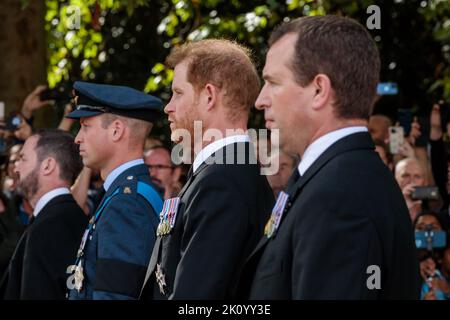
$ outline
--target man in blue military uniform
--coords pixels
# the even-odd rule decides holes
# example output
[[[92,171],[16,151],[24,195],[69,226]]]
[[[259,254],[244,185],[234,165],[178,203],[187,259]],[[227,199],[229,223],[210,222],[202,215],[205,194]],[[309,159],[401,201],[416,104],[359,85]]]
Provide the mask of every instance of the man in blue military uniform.
[[[158,221],[158,215],[162,208],[162,198],[151,182],[148,170],[142,158],[145,138],[149,133],[162,108],[162,104],[159,99],[127,87],[97,84],[82,82],[75,82],[74,87],[75,93],[76,109],[69,114],[69,118],[80,119],[81,126],[75,141],[80,147],[80,152],[85,166],[99,171],[104,182],[105,194],[82,239],[75,263],[67,269],[71,274],[67,281],[70,299],[136,299],[142,287],[146,270],[155,240],[155,232]]]

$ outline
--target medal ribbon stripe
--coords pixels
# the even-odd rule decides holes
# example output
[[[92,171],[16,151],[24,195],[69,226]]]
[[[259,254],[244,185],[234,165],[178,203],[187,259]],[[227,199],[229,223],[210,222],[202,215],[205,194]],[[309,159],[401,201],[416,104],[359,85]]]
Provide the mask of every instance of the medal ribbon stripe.
[[[162,211],[160,215],[161,219],[157,229],[157,236],[168,235],[174,226],[176,217],[177,209],[181,198],[177,197],[176,198],[172,198],[165,200]]]
[[[280,223],[289,196],[285,192],[281,191],[278,196],[276,203],[273,209],[270,217],[266,225],[264,230],[264,234],[269,238],[275,233]]]
[[[171,216],[169,221],[171,229],[174,227],[176,215],[178,210],[178,206],[179,204],[180,198],[176,197],[178,198],[174,198],[172,211],[171,212]]]
[[[278,209],[279,210],[275,212],[275,230],[278,229],[284,209],[285,206],[288,198],[288,196],[286,193],[282,192],[281,191],[280,198],[281,198],[280,205]]]
[[[164,201],[163,207],[160,213],[160,221],[162,221],[164,217],[164,213],[166,209],[167,205],[167,201],[168,200]]]

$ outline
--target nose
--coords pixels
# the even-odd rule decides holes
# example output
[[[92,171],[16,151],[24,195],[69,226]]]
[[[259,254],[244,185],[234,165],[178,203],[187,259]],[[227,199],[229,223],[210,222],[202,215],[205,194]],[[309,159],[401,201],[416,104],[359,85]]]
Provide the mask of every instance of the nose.
[[[270,101],[267,91],[266,85],[264,85],[259,94],[255,103],[255,108],[258,110],[262,110],[269,107],[270,105]]]
[[[76,144],[80,144],[82,139],[81,139],[82,137],[81,128],[80,128],[74,140]]]
[[[172,102],[172,98],[166,106],[165,106],[164,111],[168,116],[170,113],[175,111],[174,104]]]
[[[13,162],[14,166],[13,171],[16,175],[17,173],[18,175],[20,166],[20,162],[19,160],[21,159],[18,159]]]

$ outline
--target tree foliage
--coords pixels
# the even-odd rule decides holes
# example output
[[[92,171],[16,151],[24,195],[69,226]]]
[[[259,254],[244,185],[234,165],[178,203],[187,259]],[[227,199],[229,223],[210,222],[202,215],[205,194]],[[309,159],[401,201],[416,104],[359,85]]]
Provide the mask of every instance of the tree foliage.
[[[48,81],[50,85],[67,84],[79,79],[101,82],[126,84],[159,96],[166,100],[170,97],[170,84],[173,74],[164,64],[164,60],[172,47],[184,42],[214,37],[233,39],[252,47],[259,68],[263,66],[267,40],[274,27],[284,21],[304,15],[340,14],[354,18],[365,25],[368,16],[367,7],[374,4],[381,8],[381,30],[370,30],[379,47],[382,59],[381,80],[399,82],[400,93],[392,109],[403,107],[425,109],[442,96],[450,101],[450,2],[439,0],[383,1],[363,0],[359,1],[339,0],[324,1],[304,0],[257,0],[249,1],[227,0],[60,0],[46,0],[47,7],[46,26],[48,37]],[[74,25],[75,13],[79,13],[79,25]],[[260,119],[256,118],[253,124],[258,125]]]

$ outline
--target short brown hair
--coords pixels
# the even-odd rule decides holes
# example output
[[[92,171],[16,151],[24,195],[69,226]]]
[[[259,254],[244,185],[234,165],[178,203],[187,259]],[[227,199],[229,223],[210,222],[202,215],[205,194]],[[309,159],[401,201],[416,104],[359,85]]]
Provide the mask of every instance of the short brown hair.
[[[150,132],[153,126],[152,123],[144,120],[126,117],[113,114],[109,113],[102,114],[101,123],[102,128],[105,129],[112,123],[117,119],[122,120],[130,129],[130,138],[129,145],[133,148],[138,146],[144,148],[146,138]]]
[[[43,130],[36,132],[33,136],[37,137],[36,147],[35,147],[38,163],[42,163],[43,160],[48,157],[53,157],[58,164],[60,171],[60,179],[69,183],[69,184],[73,184],[83,167],[82,159],[79,153],[79,146],[74,142],[74,138],[70,133],[60,130],[55,129],[53,130]]]
[[[322,16],[301,17],[279,26],[272,34],[269,41],[270,46],[276,42],[285,35],[291,33],[297,34],[294,57],[291,62],[297,82],[302,86],[308,85],[318,73],[324,74],[329,77],[335,94],[335,110],[337,118],[350,119],[368,119],[373,106],[376,90],[376,86],[379,80],[380,60],[378,51],[375,44],[367,30],[360,24],[353,19],[329,15]]]
[[[260,90],[260,81],[255,67],[251,58],[251,53],[249,49],[241,45],[231,41],[222,39],[209,39],[186,43],[173,49],[167,59],[167,63],[169,67],[173,68],[178,64],[188,60],[187,79],[193,86],[197,93],[207,84],[210,83],[224,91],[224,105],[230,108],[229,116],[230,120],[234,120],[237,115],[242,111],[248,113],[255,102]]]

